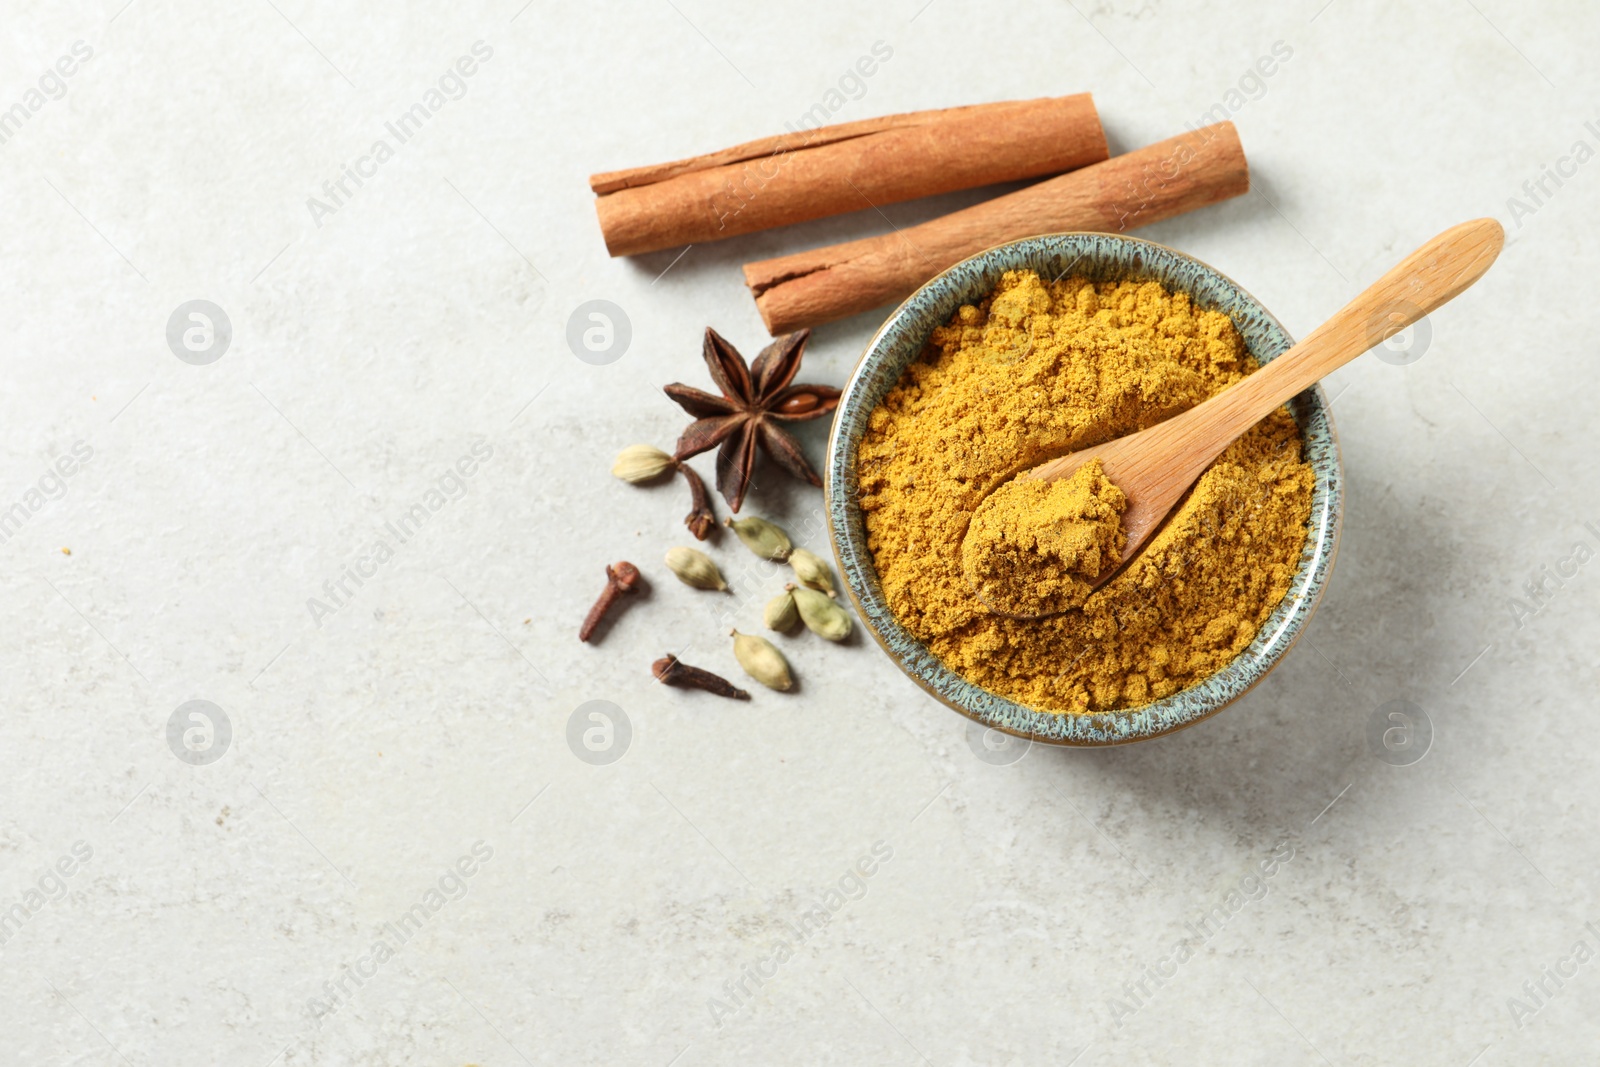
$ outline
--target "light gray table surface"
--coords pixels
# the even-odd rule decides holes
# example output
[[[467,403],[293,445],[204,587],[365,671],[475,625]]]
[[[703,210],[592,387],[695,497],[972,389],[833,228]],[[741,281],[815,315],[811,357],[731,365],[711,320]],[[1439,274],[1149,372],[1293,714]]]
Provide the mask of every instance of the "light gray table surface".
[[[100,0],[44,6],[9,0],[0,11],[0,315],[6,376],[0,395],[0,781],[0,1062],[23,1065],[749,1064],[1587,1063],[1600,1039],[1596,664],[1600,531],[1594,398],[1600,17],[1593,5],[1492,0],[984,4],[954,0],[754,6],[704,0],[406,5]],[[1224,111],[1237,123],[1253,169],[1251,195],[1144,230],[1233,276],[1301,336],[1428,235],[1469,217],[1499,217],[1510,237],[1500,263],[1470,294],[1432,316],[1420,359],[1362,358],[1330,379],[1349,490],[1341,554],[1322,608],[1282,666],[1235,707],[1189,731],[1120,750],[990,750],[867,643],[786,642],[802,691],[737,705],[654,685],[647,665],[664,651],[736,676],[725,627],[752,628],[780,577],[718,542],[735,594],[716,602],[671,580],[660,553],[687,540],[682,486],[632,489],[607,473],[622,445],[671,442],[686,420],[658,389],[673,379],[706,385],[698,344],[708,323],[753,355],[766,336],[738,273],[741,262],[918,222],[991,194],[966,192],[625,262],[605,255],[585,178],[775,133],[821,103],[837,118],[1093,90],[1114,152],[1158,140]],[[638,562],[653,586],[591,647],[573,636],[609,561]],[[612,363],[581,362],[566,343],[569,318],[591,299],[622,308],[632,335]],[[801,378],[842,384],[882,312],[817,330]],[[769,478],[750,503],[825,553],[818,492]],[[620,708],[603,765],[568,727],[589,700]],[[1395,707],[1411,708],[1414,763],[1368,740]],[[403,144],[387,127],[433,89],[446,99]],[[392,152],[336,199],[325,189],[383,138]],[[232,333],[195,333],[182,343],[196,299],[220,309]],[[892,54],[866,79],[849,73],[879,43]],[[820,464],[824,429],[811,425],[803,444]],[[440,80],[476,48],[471,77]]]

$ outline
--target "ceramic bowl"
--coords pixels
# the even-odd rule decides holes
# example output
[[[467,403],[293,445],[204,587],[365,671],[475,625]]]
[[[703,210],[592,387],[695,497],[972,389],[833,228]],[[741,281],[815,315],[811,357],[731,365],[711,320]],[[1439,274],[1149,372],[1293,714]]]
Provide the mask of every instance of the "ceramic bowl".
[[[1304,454],[1316,474],[1307,541],[1289,591],[1247,649],[1206,680],[1163,699],[1136,708],[1097,714],[1053,714],[1033,709],[975,685],[944,666],[888,609],[871,555],[854,486],[859,446],[872,411],[919,354],[934,327],[946,322],[962,304],[979,302],[1009,270],[1031,268],[1047,279],[1075,273],[1098,281],[1155,280],[1171,291],[1188,293],[1197,307],[1228,313],[1254,357],[1264,364],[1293,344],[1282,325],[1249,293],[1210,266],[1171,248],[1137,238],[1099,233],[1072,233],[1035,237],[993,248],[954,266],[927,283],[896,310],[870,342],[843,392],[828,447],[826,502],[832,542],[840,569],[859,615],[880,645],[913,680],[954,710],[987,727],[1040,742],[1076,746],[1103,746],[1149,739],[1193,724],[1227,707],[1267,675],[1302,633],[1327,583],[1336,553],[1342,510],[1342,473],[1329,402],[1320,386],[1301,393],[1289,405],[1304,438]]]

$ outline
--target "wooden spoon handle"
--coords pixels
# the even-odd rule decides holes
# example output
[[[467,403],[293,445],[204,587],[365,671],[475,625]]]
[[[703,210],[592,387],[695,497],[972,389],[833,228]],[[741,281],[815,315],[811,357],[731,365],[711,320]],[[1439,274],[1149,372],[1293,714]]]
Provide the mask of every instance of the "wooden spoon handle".
[[[1170,421],[1187,423],[1180,429],[1190,439],[1184,453],[1196,462],[1195,476],[1232,442],[1272,410],[1353,359],[1453,299],[1480,278],[1499,255],[1505,236],[1498,221],[1485,218],[1459,224],[1432,238],[1341,309],[1307,337],[1229,389]]]

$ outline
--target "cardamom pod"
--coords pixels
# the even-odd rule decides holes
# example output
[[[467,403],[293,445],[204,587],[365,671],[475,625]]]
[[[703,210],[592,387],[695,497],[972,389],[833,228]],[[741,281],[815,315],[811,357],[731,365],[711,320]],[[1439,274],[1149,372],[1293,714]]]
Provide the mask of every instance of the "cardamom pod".
[[[833,641],[841,641],[851,634],[853,625],[850,615],[834,600],[820,592],[790,583],[787,587],[793,597],[800,617],[810,630],[823,638]]]
[[[804,549],[795,549],[789,556],[788,561],[802,584],[824,593],[831,598],[837,598],[829,567],[823,559]]]
[[[774,631],[785,632],[792,630],[799,621],[799,614],[793,594],[787,590],[772,599],[765,605],[763,620],[766,627]]]
[[[680,546],[669,549],[665,556],[666,565],[684,583],[696,588],[721,591],[727,589],[727,585],[715,563],[703,553],[694,549]]]
[[[761,637],[742,634],[735,629],[729,632],[734,639],[734,656],[748,675],[765,686],[779,691],[791,689],[793,681],[789,666],[784,656],[772,643]]]
[[[632,484],[640,484],[658,477],[675,467],[676,463],[672,456],[646,443],[627,447],[618,454],[612,468],[613,475]]]
[[[751,551],[762,558],[781,563],[789,558],[792,550],[792,542],[784,530],[775,524],[758,517],[751,516],[743,518],[728,517],[725,522]]]

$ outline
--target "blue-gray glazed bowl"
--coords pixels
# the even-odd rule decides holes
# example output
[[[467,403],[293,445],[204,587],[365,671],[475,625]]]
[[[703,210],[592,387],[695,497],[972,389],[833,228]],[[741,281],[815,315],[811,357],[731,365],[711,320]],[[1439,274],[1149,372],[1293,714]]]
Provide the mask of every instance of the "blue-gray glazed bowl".
[[[1047,279],[1079,274],[1097,281],[1155,280],[1171,291],[1187,293],[1198,307],[1228,313],[1255,359],[1264,364],[1293,345],[1288,332],[1252,295],[1210,266],[1164,245],[1125,236],[1095,232],[1038,236],[992,248],[939,274],[898,307],[870,342],[844,390],[830,437],[826,477],[826,504],[834,553],[856,609],[878,643],[914,681],[954,710],[987,727],[1040,742],[1074,746],[1105,746],[1149,739],[1189,726],[1219,712],[1264,678],[1300,636],[1320,599],[1335,560],[1342,513],[1342,476],[1336,436],[1326,395],[1318,385],[1289,402],[1316,477],[1307,540],[1290,590],[1247,649],[1209,678],[1166,698],[1132,709],[1092,714],[1046,713],[983,689],[947,668],[893,616],[883,596],[855,491],[858,450],[871,413],[921,351],[934,328],[948,321],[961,305],[980,302],[1007,270],[1032,269]]]

